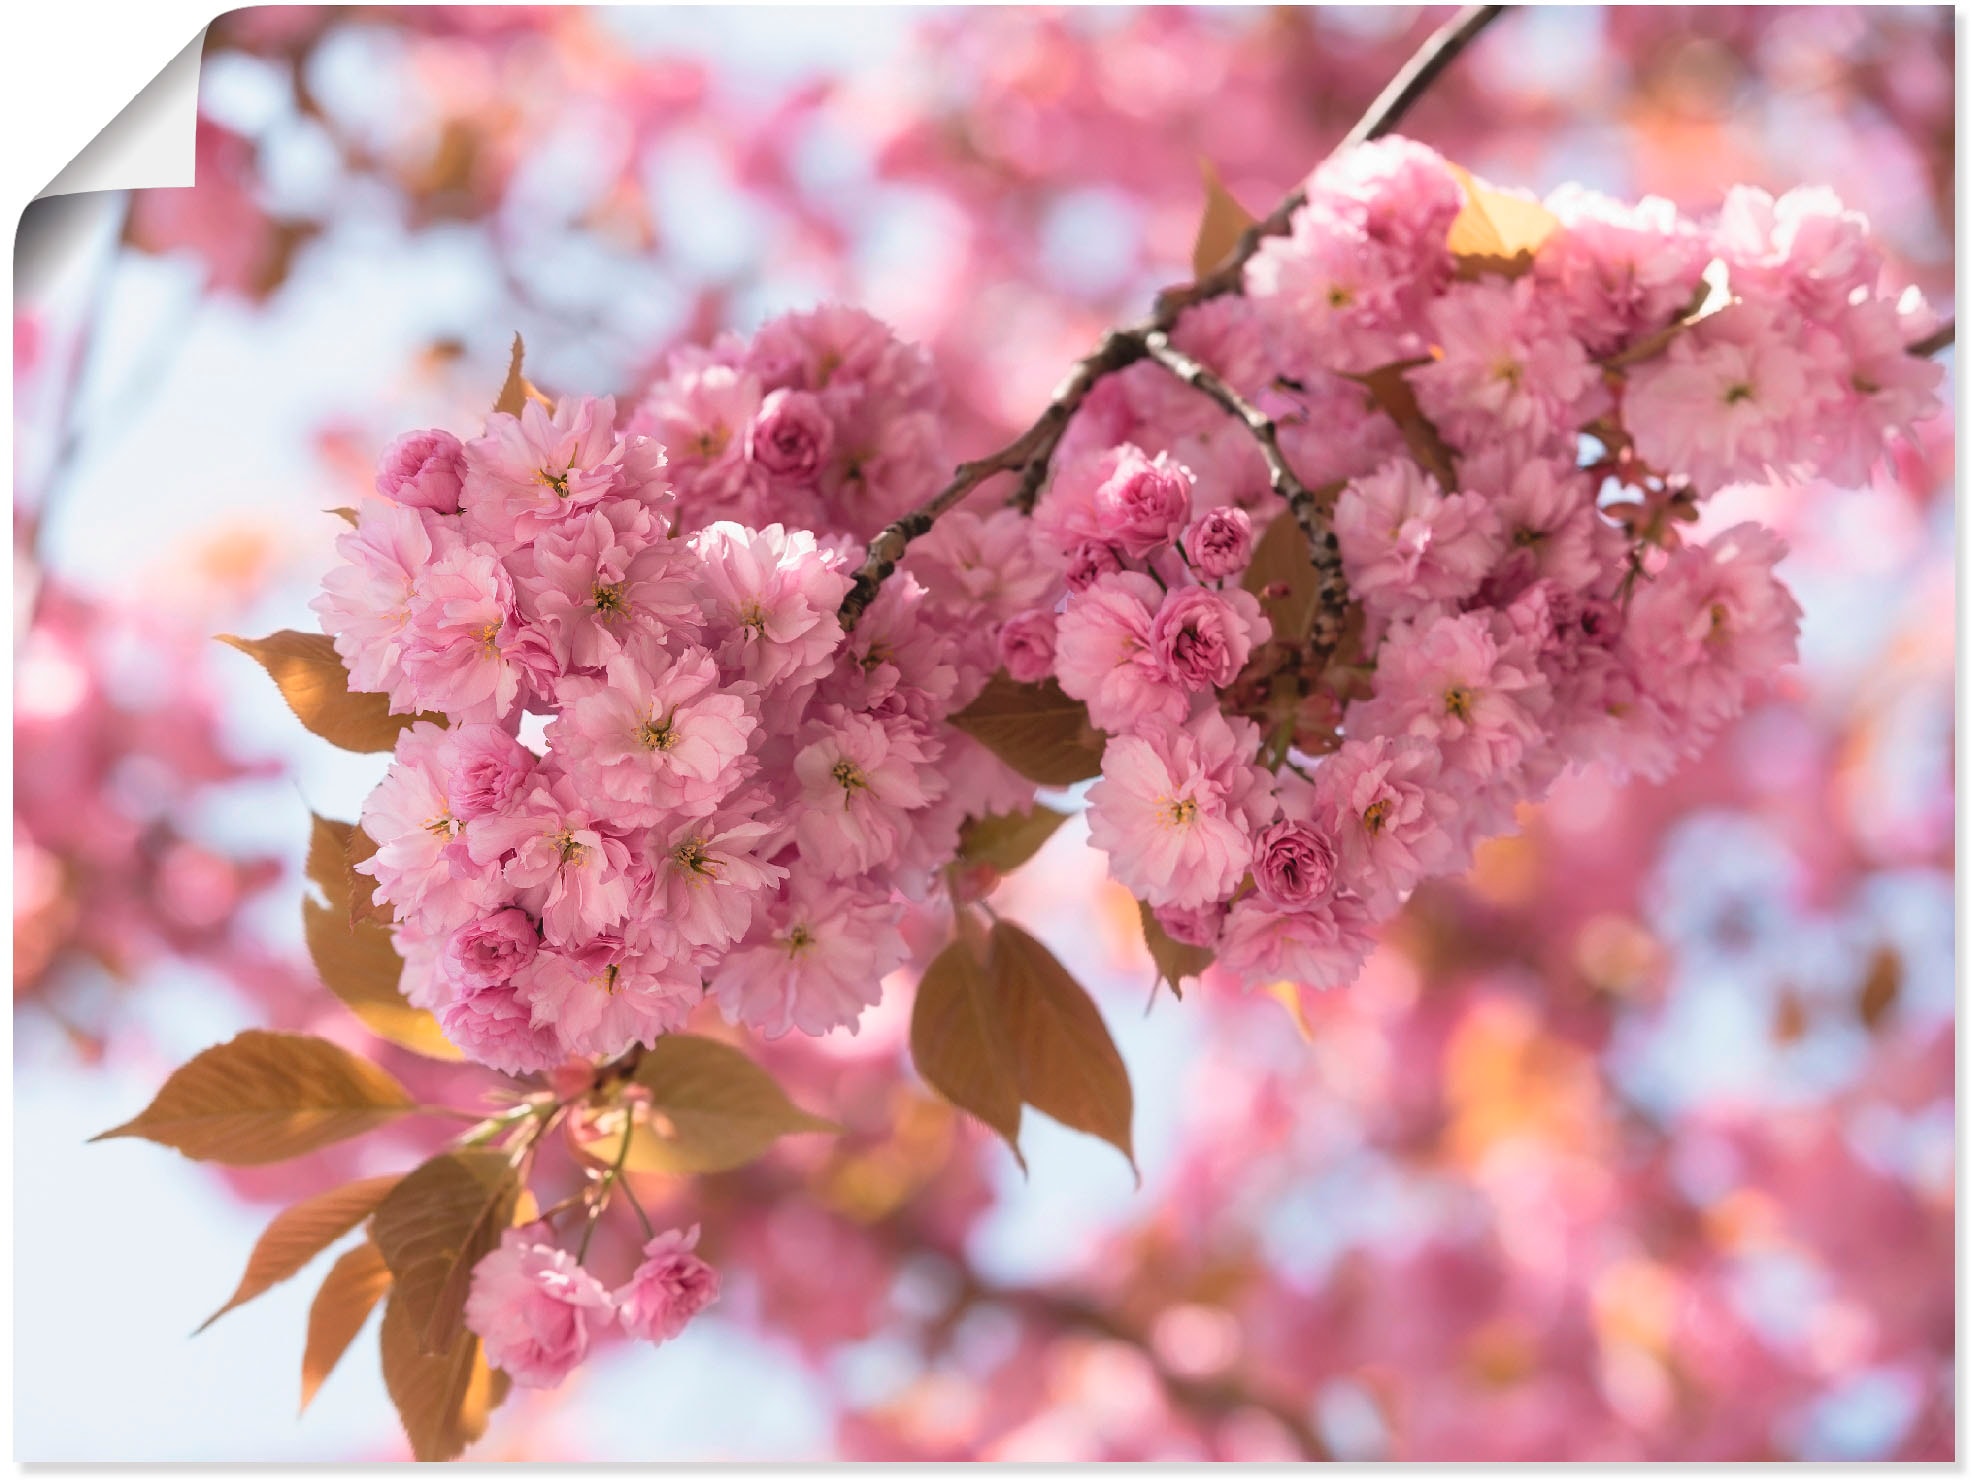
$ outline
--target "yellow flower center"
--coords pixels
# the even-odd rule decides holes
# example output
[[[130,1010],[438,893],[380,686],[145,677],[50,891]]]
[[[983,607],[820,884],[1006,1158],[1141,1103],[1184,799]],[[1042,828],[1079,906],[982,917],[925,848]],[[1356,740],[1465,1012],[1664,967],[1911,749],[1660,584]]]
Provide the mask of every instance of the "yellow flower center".
[[[1470,718],[1472,695],[1469,689],[1462,686],[1454,686],[1446,691],[1444,698],[1445,709],[1447,713],[1463,721]]]
[[[595,611],[606,618],[623,614],[627,608],[623,584],[605,585],[599,583],[592,588],[592,600]]]
[[[670,715],[660,720],[654,716],[639,726],[635,733],[639,744],[648,751],[668,751],[676,742],[676,733]]]
[[[1379,799],[1363,812],[1362,819],[1365,830],[1374,836],[1381,833],[1390,809],[1390,802],[1386,799]]]

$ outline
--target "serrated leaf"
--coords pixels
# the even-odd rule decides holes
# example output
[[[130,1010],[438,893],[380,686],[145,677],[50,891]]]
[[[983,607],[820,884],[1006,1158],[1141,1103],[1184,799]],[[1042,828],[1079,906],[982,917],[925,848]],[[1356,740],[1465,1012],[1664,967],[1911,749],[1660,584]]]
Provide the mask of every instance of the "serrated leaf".
[[[1256,545],[1242,584],[1247,591],[1259,597],[1274,638],[1298,649],[1306,643],[1316,609],[1319,585],[1307,537],[1292,513],[1283,512],[1266,527]],[[1285,595],[1262,595],[1270,587],[1285,588]]]
[[[946,1100],[980,1120],[1006,1141],[1024,1170],[1026,1165],[1017,1143],[1022,1110],[1020,1079],[1004,1010],[987,962],[979,959],[985,943],[955,938],[929,965],[918,983],[909,1038],[914,1065],[925,1082]]]
[[[1090,724],[1084,704],[1067,696],[1052,678],[1037,684],[1018,683],[1001,671],[993,676],[977,698],[963,710],[949,718],[950,723],[987,746],[1000,759],[1032,782],[1049,786],[1067,786],[1100,774],[1104,736]]]
[[[375,901],[375,882],[370,876],[356,872],[356,865],[367,861],[377,853],[378,845],[359,824],[349,828],[344,847],[344,858],[350,890],[348,913],[352,924],[368,919],[387,926],[394,922],[394,913],[390,904]]]
[[[1023,1101],[1066,1126],[1094,1136],[1118,1148],[1136,1171],[1132,1139],[1133,1097],[1126,1067],[1092,999],[1042,943],[1011,922],[997,921],[988,936],[991,976],[1005,1020]]]
[[[816,1132],[840,1133],[839,1125],[796,1107],[772,1076],[737,1049],[715,1039],[678,1033],[663,1035],[642,1055],[632,1081],[650,1093],[650,1105],[642,1108],[624,1164],[631,1170],[675,1174],[701,1174],[734,1169],[760,1157],[783,1135]],[[585,1150],[613,1161],[620,1146],[621,1128],[582,1137]]]
[[[301,1409],[305,1410],[364,1325],[372,1309],[389,1289],[392,1281],[388,1267],[374,1243],[366,1239],[337,1259],[311,1304],[302,1367]]]
[[[302,905],[305,937],[312,962],[325,985],[373,1034],[430,1058],[457,1062],[463,1057],[459,1048],[448,1040],[433,1013],[412,1004],[398,990],[403,966],[386,927],[368,919],[352,926],[347,919],[347,904],[335,909],[305,898]]]
[[[1393,363],[1361,375],[1346,375],[1364,386],[1369,393],[1372,405],[1391,418],[1414,458],[1449,492],[1457,486],[1452,453],[1437,430],[1420,409],[1415,392],[1404,375],[1411,366],[1404,363]]]
[[[1275,1000],[1290,1014],[1299,1035],[1305,1043],[1313,1043],[1314,1032],[1307,1015],[1301,987],[1293,981],[1283,980],[1269,984],[1261,990]]]
[[[1038,803],[1032,810],[1022,813],[996,814],[968,820],[961,829],[959,857],[964,862],[986,864],[1003,873],[1013,872],[1031,859],[1070,815]]]
[[[291,710],[309,731],[346,750],[362,753],[392,752],[400,731],[421,720],[445,726],[445,716],[435,713],[391,715],[387,696],[350,690],[347,673],[328,635],[283,630],[255,640],[222,633],[217,639],[257,660],[274,681]]]
[[[1194,278],[1205,278],[1234,250],[1243,232],[1256,223],[1256,218],[1233,197],[1210,158],[1200,157],[1200,167],[1206,194],[1206,199],[1192,255]]]
[[[299,1272],[317,1255],[368,1217],[399,1179],[392,1175],[352,1182],[298,1202],[277,1215],[255,1245],[242,1278],[229,1300],[198,1328],[201,1332],[222,1316]]]
[[[528,387],[522,373],[524,346],[521,334],[516,332],[512,342],[508,371],[493,408],[493,412],[519,416],[527,398]]]
[[[1458,165],[1449,165],[1464,190],[1465,200],[1449,231],[1448,246],[1466,277],[1485,271],[1516,278],[1529,270],[1539,249],[1560,225],[1560,220],[1534,197],[1502,190],[1480,181]]]
[[[463,1316],[473,1266],[493,1248],[511,1222],[520,1187],[515,1167],[504,1152],[485,1148],[466,1148],[433,1157],[405,1176],[375,1210],[371,1234],[395,1278],[394,1304],[402,1305],[415,1326],[423,1350],[432,1354],[450,1348],[464,1329]]]
[[[1159,980],[1170,985],[1175,996],[1182,996],[1181,981],[1198,978],[1214,959],[1213,953],[1206,948],[1184,944],[1171,938],[1160,924],[1151,908],[1140,899],[1138,906],[1144,941],[1159,974]]]
[[[420,1344],[419,1324],[403,1301],[401,1290],[393,1290],[386,1303],[379,1337],[384,1381],[415,1457],[421,1461],[453,1460],[484,1434],[491,1412],[505,1396],[508,1385],[505,1376],[488,1368],[478,1338],[466,1332],[440,1353],[426,1352]]]
[[[415,1108],[413,1100],[386,1071],[322,1038],[249,1029],[226,1043],[204,1051],[172,1074],[141,1115],[94,1138],[138,1137],[172,1147],[193,1158],[233,1165],[254,1165],[283,1160],[370,1130]]]

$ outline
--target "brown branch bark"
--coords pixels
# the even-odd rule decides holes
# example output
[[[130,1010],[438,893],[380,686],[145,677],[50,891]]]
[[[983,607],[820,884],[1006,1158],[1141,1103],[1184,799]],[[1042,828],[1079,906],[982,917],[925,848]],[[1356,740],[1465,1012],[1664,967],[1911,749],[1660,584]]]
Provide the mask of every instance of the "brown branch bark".
[[[1300,1407],[1257,1386],[1252,1380],[1235,1371],[1206,1379],[1174,1370],[1159,1354],[1148,1335],[1104,1308],[1070,1293],[1031,1286],[1001,1286],[981,1279],[962,1265],[961,1308],[990,1303],[1054,1328],[1081,1331],[1132,1346],[1145,1355],[1173,1403],[1201,1418],[1220,1418],[1247,1408],[1266,1413],[1284,1428],[1307,1461],[1327,1461],[1335,1458]]]
[[[1291,467],[1280,447],[1275,422],[1208,367],[1170,344],[1162,330],[1145,336],[1146,353],[1151,360],[1216,403],[1249,431],[1268,467],[1271,487],[1293,514],[1306,537],[1317,574],[1317,600],[1310,645],[1326,657],[1337,645],[1349,597],[1337,540],[1325,510]]]
[[[928,531],[939,516],[963,500],[991,476],[1008,471],[1020,475],[1010,502],[1025,512],[1032,509],[1052,457],[1076,409],[1102,377],[1147,356],[1150,335],[1167,335],[1187,307],[1241,290],[1245,266],[1266,238],[1287,233],[1293,215],[1306,201],[1305,191],[1297,186],[1264,219],[1245,230],[1225,260],[1204,277],[1160,295],[1151,315],[1138,323],[1110,331],[1094,350],[1073,366],[1035,422],[1011,442],[980,460],[960,465],[953,478],[928,501],[885,528],[870,543],[864,563],[838,613],[845,630],[853,627],[913,540]],[[1350,131],[1339,148],[1373,140],[1391,132],[1436,79],[1507,6],[1468,6],[1426,40]]]
[[[1949,319],[1930,334],[1910,343],[1906,347],[1908,353],[1917,357],[1928,358],[1937,354],[1954,343],[1955,329],[1955,320]]]

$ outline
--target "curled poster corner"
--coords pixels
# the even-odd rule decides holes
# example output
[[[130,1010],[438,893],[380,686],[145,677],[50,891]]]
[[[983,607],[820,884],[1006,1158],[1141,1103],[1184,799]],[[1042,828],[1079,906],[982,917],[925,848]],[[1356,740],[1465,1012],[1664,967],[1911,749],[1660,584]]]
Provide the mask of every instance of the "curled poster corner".
[[[76,247],[115,220],[124,203],[121,193],[132,189],[188,187],[195,183],[198,86],[206,31],[202,28],[36,197],[22,217],[16,241],[15,282],[16,297],[33,297]]]
[[[195,180],[195,144],[198,86],[205,32],[203,28],[40,193],[37,199],[85,192],[191,186]]]

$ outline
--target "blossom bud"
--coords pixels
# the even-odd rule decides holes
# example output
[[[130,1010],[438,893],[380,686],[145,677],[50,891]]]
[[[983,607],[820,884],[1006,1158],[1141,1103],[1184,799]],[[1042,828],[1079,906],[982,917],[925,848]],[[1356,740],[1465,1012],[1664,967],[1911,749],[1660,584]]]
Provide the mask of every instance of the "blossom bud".
[[[1053,611],[1031,611],[1018,614],[1004,624],[997,638],[998,658],[1010,677],[1020,683],[1037,683],[1048,677],[1053,669],[1055,655],[1056,619]]]
[[[1236,576],[1246,568],[1252,556],[1253,538],[1251,519],[1244,509],[1228,506],[1210,510],[1193,521],[1184,533],[1181,543],[1195,573],[1203,580],[1217,580]]]
[[[1253,869],[1255,885],[1260,894],[1273,904],[1291,908],[1312,903],[1327,894],[1335,880],[1336,852],[1327,838],[1304,823],[1289,820],[1276,822],[1260,833],[1255,842]]]
[[[462,444],[451,434],[438,428],[411,432],[398,437],[385,450],[374,482],[379,494],[394,503],[449,514],[459,512],[464,465]]]

